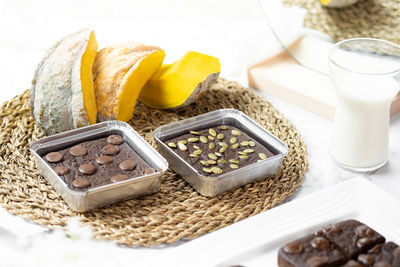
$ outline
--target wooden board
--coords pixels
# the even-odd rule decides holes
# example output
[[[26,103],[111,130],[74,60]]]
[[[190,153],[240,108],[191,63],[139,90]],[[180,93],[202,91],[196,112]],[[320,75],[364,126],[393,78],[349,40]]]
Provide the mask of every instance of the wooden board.
[[[295,43],[291,48],[291,52],[300,58],[305,59],[310,58],[307,63],[320,70],[320,72],[314,71],[299,64],[285,51],[252,66],[248,70],[248,76],[249,86],[266,92],[331,120],[335,119],[334,118],[336,97],[333,85],[328,75],[327,61],[328,59],[328,51],[332,44],[323,40],[308,36]],[[391,107],[391,115],[400,112],[400,94],[398,94],[394,100]]]

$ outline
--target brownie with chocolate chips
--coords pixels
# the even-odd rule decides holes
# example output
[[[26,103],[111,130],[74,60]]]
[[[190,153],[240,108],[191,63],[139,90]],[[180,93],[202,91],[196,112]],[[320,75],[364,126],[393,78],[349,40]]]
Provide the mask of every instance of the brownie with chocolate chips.
[[[43,158],[64,181],[70,189],[81,191],[100,186],[121,181],[155,172],[146,161],[145,161],[127,144],[121,136],[117,135],[110,135],[110,136],[80,143],[57,151],[53,151],[43,156]]]

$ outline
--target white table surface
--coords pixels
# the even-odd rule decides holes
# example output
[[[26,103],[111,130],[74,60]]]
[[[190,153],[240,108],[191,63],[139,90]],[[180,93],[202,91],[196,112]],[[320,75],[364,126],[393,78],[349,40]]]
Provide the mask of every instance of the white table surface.
[[[0,102],[5,102],[29,87],[34,69],[48,47],[65,35],[84,27],[91,27],[95,29],[100,49],[110,43],[126,40],[131,40],[160,46],[166,50],[166,63],[180,58],[188,49],[210,54],[219,58],[222,65],[221,76],[247,84],[244,73],[246,66],[268,54],[277,45],[267,29],[256,0],[212,0],[194,1],[162,0],[144,1],[137,0],[99,1],[82,0],[64,1],[39,0],[31,2],[27,0],[9,1],[0,0]],[[63,233],[58,231],[48,234],[38,234],[42,229],[9,214],[0,207],[0,244],[3,266],[53,266],[56,261],[58,266],[68,266],[72,263],[78,266],[110,263],[114,266],[129,266],[133,262],[151,257],[155,258],[167,250],[173,249],[174,245],[166,247],[146,249],[140,248],[133,249],[119,247],[114,244],[90,240],[90,230],[81,227],[77,221],[71,221],[70,230],[77,235],[71,239],[65,237]],[[344,180],[353,178],[361,175],[343,170],[336,166],[329,157],[328,149],[332,122],[267,94],[258,92],[266,99],[272,102],[286,117],[292,121],[302,135],[308,147],[310,165],[301,187],[289,200],[297,199]],[[374,173],[363,174],[366,178],[400,199],[400,114],[392,117],[390,129],[390,148],[389,163]]]

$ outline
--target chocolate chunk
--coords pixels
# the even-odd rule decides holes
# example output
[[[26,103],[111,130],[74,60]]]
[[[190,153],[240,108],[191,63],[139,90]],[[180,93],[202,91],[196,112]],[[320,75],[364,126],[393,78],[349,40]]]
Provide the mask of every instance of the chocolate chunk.
[[[122,174],[117,174],[119,175],[116,175],[110,178],[112,179],[109,179],[113,182],[117,182],[125,180],[128,178],[126,175]]]
[[[52,163],[56,163],[61,161],[63,156],[62,155],[61,153],[57,152],[51,152],[49,153],[45,156],[45,157],[47,161]]]
[[[136,167],[136,163],[134,161],[130,160],[126,160],[122,161],[119,165],[119,168],[125,171],[131,171],[135,169]]]
[[[386,261],[379,261],[381,262],[377,262],[372,266],[375,267],[392,267],[392,265],[392,264]],[[395,265],[393,265],[393,267],[395,267]]]
[[[357,247],[360,248],[367,247],[371,244],[373,244],[374,240],[371,239],[367,237],[363,237],[359,239],[358,239],[356,243]]]
[[[364,266],[360,263],[356,261],[352,260],[349,261],[344,265],[341,267],[362,267]]]
[[[328,240],[326,238],[322,237],[315,237],[315,238],[311,240],[311,244],[313,248],[315,248],[319,250],[325,250],[329,249],[330,245]]]
[[[92,164],[88,163],[90,164],[83,164],[79,166],[79,172],[84,174],[89,175],[93,174],[96,170],[96,166]]]
[[[85,178],[79,178],[75,179],[72,183],[73,186],[77,188],[83,188],[87,187],[91,185],[91,181],[90,183],[89,179]]]
[[[95,161],[97,161],[95,162],[101,165],[104,165],[109,163],[112,162],[112,157],[104,155],[103,156],[97,157]]]
[[[328,262],[326,258],[324,257],[316,256],[314,256],[310,258],[307,261],[307,266],[312,267],[318,267],[322,266]]]
[[[378,244],[376,245],[367,252],[370,254],[377,254],[381,252],[382,248],[382,244]]]
[[[372,255],[366,254],[360,254],[357,259],[358,261],[366,265],[372,265],[374,262],[374,257]]]
[[[70,169],[63,165],[59,165],[61,166],[56,166],[54,169],[54,170],[56,173],[56,174],[60,175],[64,175],[68,173],[69,173]]]
[[[296,242],[289,242],[291,243],[287,243],[283,248],[283,251],[289,254],[298,254],[302,252],[303,250],[302,245],[300,243]]]
[[[152,168],[147,168],[143,170],[142,170],[141,174],[144,175],[146,175],[154,173],[154,169]]]
[[[326,233],[332,235],[337,235],[342,233],[343,231],[339,226],[330,224],[331,225],[326,226],[322,228],[323,233]]]
[[[107,155],[115,155],[119,153],[120,151],[119,147],[115,145],[107,145],[101,150]]]
[[[369,237],[373,235],[374,233],[374,231],[366,225],[360,225],[362,226],[358,226],[355,230],[356,235],[360,237]]]
[[[71,155],[76,156],[74,157],[78,157],[83,156],[87,154],[87,149],[81,145],[77,145],[72,147],[71,147],[69,151]]]
[[[114,145],[119,145],[123,143],[124,141],[124,140],[121,136],[117,135],[111,135],[107,138],[107,142]]]

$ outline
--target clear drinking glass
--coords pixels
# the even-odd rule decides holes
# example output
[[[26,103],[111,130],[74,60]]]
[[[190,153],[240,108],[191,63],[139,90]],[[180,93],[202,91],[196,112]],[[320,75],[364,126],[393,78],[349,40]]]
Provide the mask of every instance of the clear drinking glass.
[[[370,171],[380,168],[387,162],[389,141],[388,143],[389,133],[390,106],[399,89],[400,71],[400,46],[393,43],[382,40],[367,38],[356,38],[342,41],[334,45],[329,55],[329,62],[330,74],[336,90],[337,102],[330,153],[335,162],[342,167],[354,171]]]

